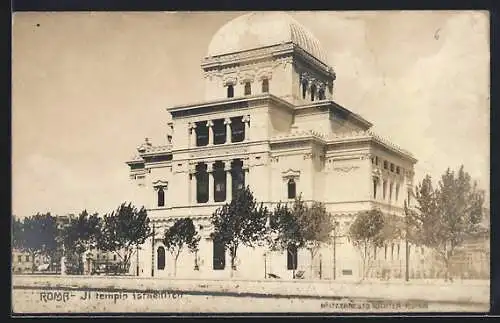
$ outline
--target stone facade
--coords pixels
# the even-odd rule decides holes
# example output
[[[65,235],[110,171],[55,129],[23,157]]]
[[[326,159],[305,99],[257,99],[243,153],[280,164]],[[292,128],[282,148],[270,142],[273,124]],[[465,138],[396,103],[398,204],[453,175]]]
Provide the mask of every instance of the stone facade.
[[[201,66],[205,74],[206,101],[168,108],[172,120],[167,129],[167,143],[162,146],[155,146],[148,140],[137,149],[138,155],[126,163],[130,166],[130,178],[142,188],[143,198],[156,232],[154,244],[151,239],[142,247],[139,255],[140,275],[173,276],[173,260],[163,248],[161,240],[164,230],[177,219],[187,217],[194,219],[202,238],[197,256],[184,251],[178,260],[177,277],[229,277],[230,266],[228,254],[224,269],[214,269],[214,246],[209,236],[212,231],[209,218],[215,209],[231,199],[232,193],[242,185],[249,185],[257,199],[271,208],[279,202],[292,201],[289,189],[291,183],[305,201],[322,201],[338,223],[335,246],[324,247],[313,261],[314,274],[308,271],[311,259],[306,250],[298,250],[298,270],[304,270],[307,276],[315,278],[358,278],[360,259],[344,234],[358,211],[380,208],[384,213],[402,216],[405,199],[410,198],[416,160],[410,153],[371,132],[372,124],[360,116],[341,106],[333,100],[333,89],[336,76],[332,68],[325,63],[315,40],[307,41],[308,47],[284,34],[281,42],[270,46],[248,49],[204,57]],[[262,249],[241,248],[238,252],[237,277],[262,279],[269,273],[285,278],[292,277],[292,270],[287,269],[287,253],[272,252]],[[218,39],[225,36],[220,34],[241,28],[249,20],[236,18],[230,28],[222,28],[213,38]],[[314,37],[307,32],[302,35],[295,22],[283,14],[278,17],[301,37]],[[259,22],[249,26],[256,30],[268,19],[278,19],[271,14],[260,13]],[[165,252],[166,265],[158,264],[158,254],[162,259]],[[220,52],[211,43],[211,52]],[[282,36],[272,34],[273,39]]]

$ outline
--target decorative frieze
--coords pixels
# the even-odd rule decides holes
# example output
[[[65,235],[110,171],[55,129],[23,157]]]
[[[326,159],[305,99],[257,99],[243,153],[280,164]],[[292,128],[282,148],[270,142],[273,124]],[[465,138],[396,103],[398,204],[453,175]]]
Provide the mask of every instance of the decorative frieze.
[[[238,60],[242,60],[257,57],[263,56],[270,55],[275,52],[284,51],[293,49],[293,43],[286,43],[284,44],[247,51],[232,54],[228,54],[217,56],[203,58],[202,67],[213,64],[226,64]]]
[[[347,173],[358,169],[360,168],[359,166],[349,165],[351,166],[334,167],[333,169],[334,171]]]
[[[243,154],[248,153],[248,149],[239,147],[237,148],[232,148],[222,147],[219,149],[203,150],[195,152],[192,152],[190,155],[191,158],[212,157],[224,156],[236,154]]]

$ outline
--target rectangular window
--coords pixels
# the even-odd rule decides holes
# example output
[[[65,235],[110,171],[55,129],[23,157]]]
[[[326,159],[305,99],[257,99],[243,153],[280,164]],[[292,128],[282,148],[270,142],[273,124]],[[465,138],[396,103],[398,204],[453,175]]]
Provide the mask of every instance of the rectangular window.
[[[384,179],[383,184],[383,198],[385,201],[386,195],[387,183]]]
[[[243,120],[242,122],[242,117],[237,117],[235,118],[231,118],[231,142],[241,142],[244,140],[245,134],[245,126]]]
[[[387,170],[388,168],[388,162],[386,161],[384,161],[383,166],[383,168]]]
[[[196,177],[197,181],[197,203],[204,203],[208,202],[209,196],[209,174],[205,171],[200,171],[197,175]]]
[[[390,165],[390,171],[393,172],[394,172],[394,165],[392,162]]]
[[[399,195],[399,188],[400,188],[399,184],[396,185],[395,200],[398,201]]]
[[[287,269],[290,270],[296,270],[297,268],[298,260],[297,262],[298,255],[298,251],[296,246],[292,245],[287,248]]]
[[[25,256],[25,260],[26,262],[30,261],[30,256],[28,255]]]
[[[245,185],[245,174],[243,169],[242,168],[241,162],[239,162],[240,165],[233,164],[232,177],[232,199],[235,199],[237,194],[240,190],[244,189]]]
[[[222,170],[217,170],[214,174],[214,201],[217,202],[221,202],[226,200],[226,173],[222,167]]]
[[[225,249],[224,244],[217,239],[216,238],[213,242],[213,270],[223,270],[225,267]]]
[[[393,200],[392,199],[393,185],[393,184],[392,182],[389,187],[389,201]]]
[[[377,179],[373,179],[373,198],[376,199],[377,193]]]
[[[224,144],[226,141],[226,126],[224,123],[224,119],[218,119],[213,121],[214,143],[215,145],[220,144]]]
[[[375,165],[379,166],[377,165],[379,165],[379,161],[378,156],[375,156]]]
[[[208,145],[209,137],[209,127],[207,126],[207,122],[197,122],[195,131],[196,133],[196,145],[199,146],[204,146]]]
[[[396,168],[396,173],[399,174],[400,174],[400,168],[398,165]]]
[[[20,255],[18,255],[18,262],[22,262],[22,256]]]

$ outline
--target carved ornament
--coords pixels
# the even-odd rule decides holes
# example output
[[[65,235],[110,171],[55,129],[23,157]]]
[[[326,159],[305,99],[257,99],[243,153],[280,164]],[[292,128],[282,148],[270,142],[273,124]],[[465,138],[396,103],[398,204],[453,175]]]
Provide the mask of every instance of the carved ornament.
[[[282,171],[282,176],[284,180],[295,179],[299,178],[300,174],[300,170],[297,170],[289,169],[283,172]]]
[[[344,172],[346,173],[355,170],[359,168],[359,166],[344,166],[342,167],[334,167],[333,170],[339,172]]]

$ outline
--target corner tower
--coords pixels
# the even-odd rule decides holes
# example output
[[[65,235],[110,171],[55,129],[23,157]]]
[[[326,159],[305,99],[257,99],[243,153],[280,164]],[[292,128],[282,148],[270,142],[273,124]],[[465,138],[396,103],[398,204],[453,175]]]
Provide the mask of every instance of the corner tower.
[[[320,43],[306,28],[286,13],[278,12],[257,12],[243,15],[231,20],[219,29],[210,42],[207,55],[202,61],[201,66],[204,72],[205,80],[205,99],[210,101],[224,99],[230,97],[240,97],[265,93],[269,93],[281,98],[295,105],[300,105],[308,102],[320,100],[331,100],[333,95],[333,85],[335,78],[334,69],[327,64],[327,56]]]

